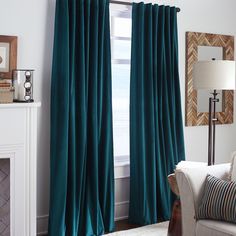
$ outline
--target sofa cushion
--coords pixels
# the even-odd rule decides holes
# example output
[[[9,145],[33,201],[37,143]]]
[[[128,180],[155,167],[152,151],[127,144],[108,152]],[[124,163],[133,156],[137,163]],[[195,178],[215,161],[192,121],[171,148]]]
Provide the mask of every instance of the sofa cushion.
[[[199,208],[197,216],[198,219],[210,219],[221,220],[236,223],[236,182],[222,180],[210,175],[207,175],[204,191],[200,207]]]
[[[221,221],[209,220],[200,220],[198,221],[197,222],[196,231],[196,235],[199,236],[235,236],[236,234],[236,226],[235,224]]]
[[[231,181],[236,181],[236,153],[235,151],[232,155],[231,166],[229,176]]]

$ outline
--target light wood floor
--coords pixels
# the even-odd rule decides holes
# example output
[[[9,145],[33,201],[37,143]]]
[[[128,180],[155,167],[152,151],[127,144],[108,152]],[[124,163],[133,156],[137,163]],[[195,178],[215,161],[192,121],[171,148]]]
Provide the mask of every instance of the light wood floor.
[[[118,231],[126,230],[135,228],[140,227],[140,225],[134,224],[129,223],[128,220],[121,220],[123,221],[119,221],[115,222],[115,232]]]

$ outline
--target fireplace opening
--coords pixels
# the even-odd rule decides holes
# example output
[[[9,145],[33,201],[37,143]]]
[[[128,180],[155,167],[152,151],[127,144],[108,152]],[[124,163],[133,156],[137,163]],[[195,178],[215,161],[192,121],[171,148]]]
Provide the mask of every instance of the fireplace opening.
[[[3,236],[10,236],[10,159],[0,159],[0,235]]]

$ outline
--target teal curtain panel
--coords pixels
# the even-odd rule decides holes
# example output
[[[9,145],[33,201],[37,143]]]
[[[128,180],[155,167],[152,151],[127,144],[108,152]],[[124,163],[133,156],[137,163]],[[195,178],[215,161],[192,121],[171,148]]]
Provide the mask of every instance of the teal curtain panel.
[[[49,236],[82,236],[101,235],[106,231],[112,231],[114,227],[114,183],[113,150],[112,114],[111,89],[111,61],[109,15],[109,0],[57,0],[56,7],[53,63],[51,89],[51,184],[49,230]]]
[[[132,13],[132,38],[131,73],[130,96],[130,173],[130,209],[129,213],[130,221],[142,225],[151,224],[161,220],[166,220],[170,218],[172,203],[174,199],[168,183],[167,176],[174,171],[175,165],[180,161],[185,159],[183,128],[181,108],[181,98],[179,81],[178,58],[177,12],[175,7],[152,5],[153,4],[134,3]]]

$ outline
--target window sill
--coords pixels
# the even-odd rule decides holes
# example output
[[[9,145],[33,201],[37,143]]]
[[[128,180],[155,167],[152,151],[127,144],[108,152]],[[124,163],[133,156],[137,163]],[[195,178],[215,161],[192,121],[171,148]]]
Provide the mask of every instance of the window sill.
[[[130,161],[129,156],[115,156],[114,161],[114,167],[130,166],[128,165],[130,165]]]
[[[129,156],[116,156],[114,159],[114,170],[115,180],[122,179],[126,179],[130,177],[130,163]]]

